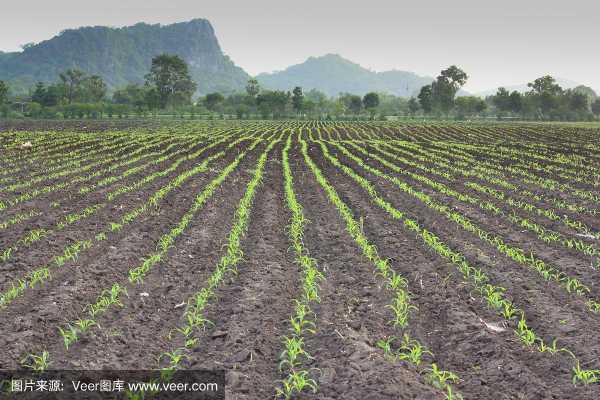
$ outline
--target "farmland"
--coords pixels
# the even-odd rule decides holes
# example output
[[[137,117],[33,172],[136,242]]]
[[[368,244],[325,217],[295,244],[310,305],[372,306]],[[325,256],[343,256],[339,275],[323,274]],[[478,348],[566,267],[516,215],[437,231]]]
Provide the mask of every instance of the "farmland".
[[[600,129],[591,125],[277,121],[167,121],[141,124],[126,120],[100,123],[47,123],[30,121],[1,127],[0,142],[0,369],[225,369],[228,399],[298,398],[307,399],[600,399],[600,160]]]

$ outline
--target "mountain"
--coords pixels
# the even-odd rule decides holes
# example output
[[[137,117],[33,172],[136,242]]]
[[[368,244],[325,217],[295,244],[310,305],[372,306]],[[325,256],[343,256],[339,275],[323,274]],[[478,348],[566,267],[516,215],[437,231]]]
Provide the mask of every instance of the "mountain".
[[[198,83],[198,92],[202,94],[215,91],[219,91],[227,93],[243,89],[249,77],[243,70],[235,65],[222,51],[210,22],[204,19],[195,19],[188,22],[167,25],[139,23],[131,27],[115,28],[97,26],[66,30],[49,40],[25,46],[23,52],[0,53],[0,80],[7,80],[15,92],[25,92],[38,81],[51,82],[56,81],[60,72],[70,68],[78,68],[89,74],[101,75],[111,90],[132,82],[143,83],[145,74],[150,70],[152,57],[162,53],[177,54],[189,63],[191,76]]]
[[[342,92],[347,92],[362,95],[370,91],[385,92],[399,96],[407,97],[418,94],[421,87],[432,82],[433,78],[419,76],[411,72],[393,70],[384,72],[373,72],[336,54],[329,54],[319,57],[310,57],[303,63],[291,66],[283,71],[258,74],[257,79],[262,86],[269,89],[290,90],[296,86],[300,86],[306,91],[316,88],[330,96],[336,96]]]
[[[583,86],[581,84],[574,81],[562,78],[555,78],[557,83],[564,89],[573,89],[579,86]],[[515,91],[523,93],[527,92],[531,90],[526,83],[524,84],[508,86],[503,86],[510,92]],[[498,88],[493,88],[495,89],[490,89],[479,92],[478,91],[475,95],[482,97],[484,97],[496,94]]]

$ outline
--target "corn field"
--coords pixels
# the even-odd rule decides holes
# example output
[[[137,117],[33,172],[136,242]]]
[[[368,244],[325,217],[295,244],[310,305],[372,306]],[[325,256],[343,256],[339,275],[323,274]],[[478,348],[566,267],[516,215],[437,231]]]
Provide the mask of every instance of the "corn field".
[[[274,121],[169,121],[152,126],[44,127],[0,130],[0,369],[48,370],[153,369],[165,371],[192,369],[225,370],[227,399],[600,399],[600,190],[600,130],[592,126],[513,123],[451,123]]]

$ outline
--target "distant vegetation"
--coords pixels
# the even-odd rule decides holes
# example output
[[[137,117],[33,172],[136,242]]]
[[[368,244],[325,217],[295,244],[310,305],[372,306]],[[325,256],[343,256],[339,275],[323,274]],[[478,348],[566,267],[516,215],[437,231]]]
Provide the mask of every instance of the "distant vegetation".
[[[421,76],[411,72],[397,71],[373,72],[336,54],[328,54],[321,57],[310,57],[303,63],[289,67],[283,71],[266,74],[259,74],[256,78],[263,87],[278,90],[288,90],[293,87],[300,86],[307,90],[316,89],[331,97],[337,96],[341,93],[353,93],[361,96],[369,92],[385,92],[393,95],[407,98],[417,93],[422,86],[430,83],[434,78]]]
[[[456,66],[452,66],[442,72],[432,84],[422,87],[418,97],[418,108],[412,99],[413,109],[415,113],[420,108],[425,115],[446,116],[454,116],[461,119],[471,116],[494,115],[498,118],[514,118],[536,120],[543,120],[590,121],[600,116],[600,100],[592,89],[584,86],[565,90],[558,85],[552,76],[543,76],[528,84],[530,90],[523,94],[517,91],[510,92],[504,88],[499,88],[496,94],[485,98],[470,96],[456,97],[457,92],[466,82],[468,78],[467,74]]]
[[[291,90],[264,90],[255,77],[248,80],[244,91],[226,95],[216,91],[193,100],[197,84],[192,79],[187,65],[179,56],[164,54],[154,58],[144,84],[128,84],[109,95],[108,88],[102,78],[96,75],[89,76],[79,70],[73,69],[62,72],[54,83],[47,85],[39,81],[26,96],[11,96],[9,86],[0,80],[0,117],[65,118],[86,118],[170,115],[182,118],[200,118],[275,119],[288,118],[311,119],[380,119],[395,116],[448,119],[487,118],[504,118],[542,120],[593,120],[600,117],[600,100],[592,90],[586,87],[564,90],[549,76],[542,77],[529,84],[531,90],[524,94],[499,88],[496,95],[483,98],[472,96],[456,96],[468,78],[466,73],[454,65],[445,70],[430,84],[422,87],[417,97],[403,98],[384,93],[370,92],[362,96],[344,92],[333,98],[315,89],[305,92],[301,86],[296,86]]]
[[[530,90],[524,94],[514,91],[510,93],[505,88],[499,88],[496,94],[488,98],[495,106],[500,117],[511,116],[519,116],[524,119],[561,120],[591,120],[600,116],[600,100],[592,89],[584,86],[579,86],[573,89],[565,90],[558,85],[552,76],[543,76],[528,84]]]
[[[264,90],[257,78],[247,79],[245,89],[229,94],[216,91],[194,98],[198,86],[205,83],[193,81],[189,65],[178,55],[162,54],[153,58],[143,84],[130,83],[110,93],[108,84],[98,75],[88,75],[76,68],[60,72],[53,83],[37,82],[26,95],[11,95],[9,84],[0,80],[0,116],[7,118],[31,117],[36,118],[89,118],[164,115],[193,119],[197,118],[278,119],[287,118],[310,119],[383,119],[395,116],[448,119],[487,118],[510,118],[514,119],[590,121],[600,116],[600,100],[592,90],[582,86],[564,91],[551,76],[544,76],[529,83],[530,91],[524,94],[499,88],[495,95],[484,98],[473,96],[457,96],[469,77],[462,69],[454,65],[442,71],[436,79],[422,87],[416,97],[399,97],[385,93],[369,92],[362,96],[350,93],[340,93],[334,98],[314,88],[306,92],[299,84],[288,90]]]
[[[334,54],[310,58],[283,71],[251,77],[223,54],[211,25],[207,20],[196,19],[191,21],[169,25],[150,25],[142,23],[124,28],[90,27],[68,30],[49,40],[36,44],[24,44],[22,52],[0,53],[0,117],[65,118],[87,118],[165,115],[186,118],[234,118],[377,119],[396,117],[439,119],[464,119],[593,120],[600,116],[600,101],[592,89],[584,86],[564,90],[553,77],[545,76],[530,82],[526,92],[499,88],[495,94],[484,97],[467,95],[462,89],[469,76],[457,66],[450,66],[434,79],[403,71],[374,72]]]
[[[243,89],[249,75],[236,65],[222,52],[212,26],[206,19],[196,19],[192,21],[166,25],[140,23],[130,27],[116,28],[98,26],[66,30],[50,40],[24,46],[22,52],[8,53],[0,53],[0,79],[9,82],[14,94],[24,95],[39,81],[49,84],[62,72],[69,69],[78,69],[91,76],[96,75],[102,77],[110,92],[131,83],[143,84],[153,56],[165,53],[180,56],[188,65],[192,79],[202,84],[197,87],[197,95],[217,91],[229,94]]]

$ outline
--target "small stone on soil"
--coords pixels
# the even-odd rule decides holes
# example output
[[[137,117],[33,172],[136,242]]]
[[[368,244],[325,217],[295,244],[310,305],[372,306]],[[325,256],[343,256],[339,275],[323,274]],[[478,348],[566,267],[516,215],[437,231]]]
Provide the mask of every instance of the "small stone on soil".
[[[244,349],[242,350],[231,357],[231,361],[239,363],[244,362],[250,359],[251,355],[251,353],[248,349]]]

